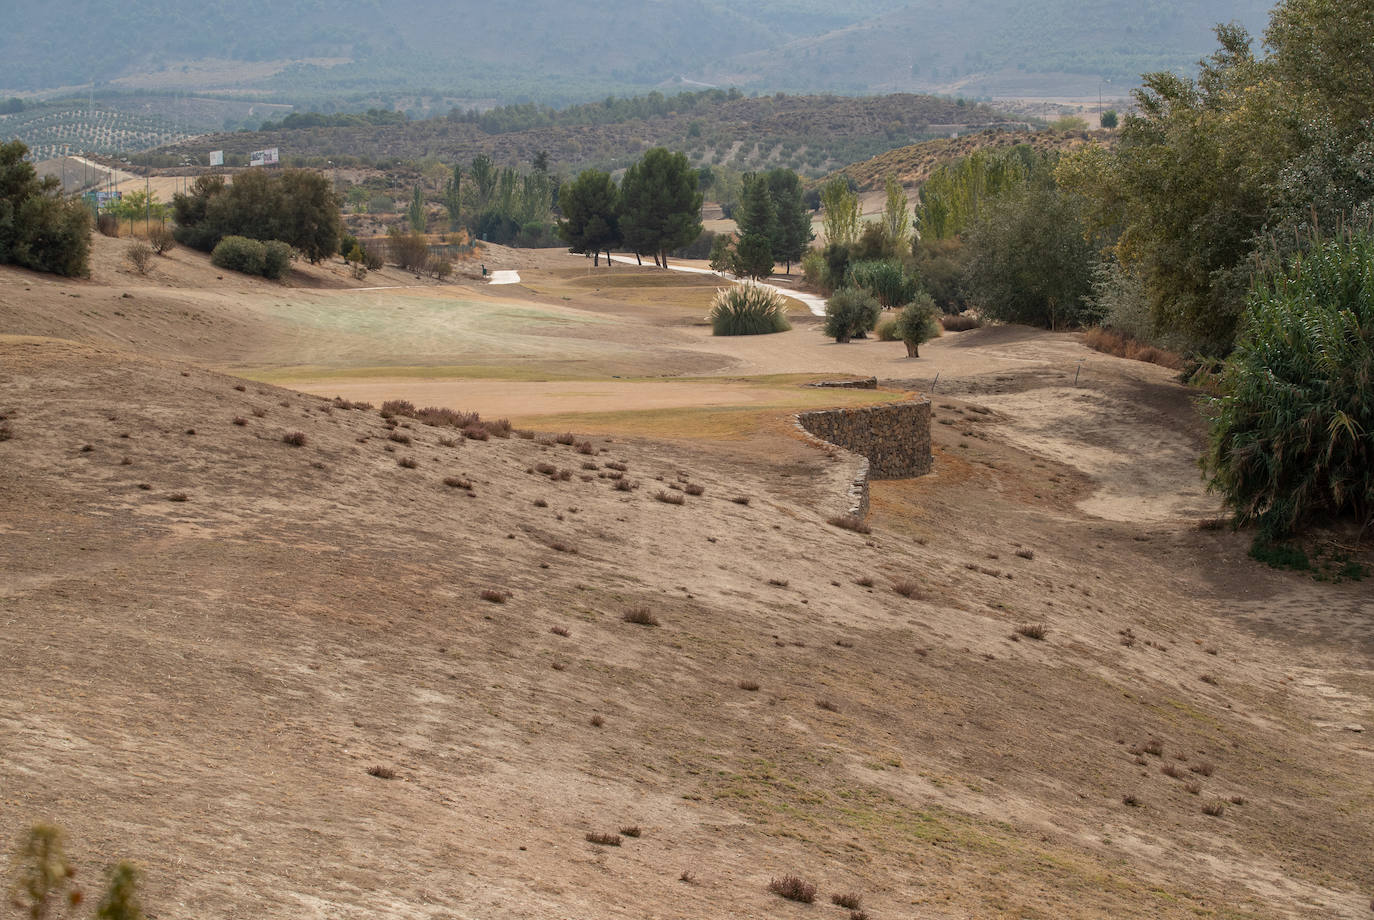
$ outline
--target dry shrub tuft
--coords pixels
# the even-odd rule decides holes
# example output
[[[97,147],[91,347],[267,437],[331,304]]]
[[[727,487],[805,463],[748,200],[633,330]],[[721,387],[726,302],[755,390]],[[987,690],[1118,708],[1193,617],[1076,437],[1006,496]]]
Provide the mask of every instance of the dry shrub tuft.
[[[399,466],[406,469],[414,469],[418,467],[418,461],[409,457],[404,457],[397,460]]]
[[[613,488],[618,491],[629,492],[636,488],[637,483],[627,479],[622,478],[615,480]]]
[[[740,680],[737,685],[739,689],[754,693],[760,689],[760,685],[757,681],[749,680]]]
[[[828,523],[839,528],[848,530],[862,534],[871,534],[871,528],[861,517],[851,514],[833,516],[828,519]]]
[[[636,825],[631,825],[620,828],[620,834],[626,837],[634,838],[638,838],[642,836],[642,831],[640,827]]]
[[[660,625],[659,621],[648,608],[634,608],[624,613],[621,619],[625,622],[633,624],[655,627]]]
[[[232,420],[232,424],[242,427],[247,425],[247,418],[241,417],[236,417]]]
[[[828,699],[818,699],[816,702],[816,706],[823,710],[834,713],[838,713],[840,710],[837,704]]]
[[[1201,761],[1190,766],[1189,770],[1202,776],[1209,777],[1213,775],[1215,768],[1211,762],[1207,761]]]
[[[862,899],[860,895],[853,893],[837,893],[832,895],[831,900],[834,905],[851,910],[857,910],[861,908]]]
[[[590,725],[597,728],[603,727],[605,723],[603,717],[598,714],[594,714],[589,721]]]
[[[499,604],[504,604],[509,597],[507,592],[495,589],[483,589],[480,594],[480,598],[486,601]]]
[[[739,495],[741,496],[735,496],[730,499],[731,502],[744,506],[749,506],[751,499],[749,496]]]
[[[412,440],[411,436],[398,430],[393,430],[388,436],[389,440],[400,444],[407,445],[411,444]]]
[[[616,834],[589,832],[585,836],[586,841],[596,844],[606,846],[621,846],[622,841],[620,836]]]
[[[443,479],[443,484],[447,487],[471,490],[472,486],[471,480],[460,477],[450,476]]]
[[[957,332],[982,327],[981,319],[975,315],[965,313],[963,314],[945,314],[940,317],[940,324],[945,331]]]
[[[570,630],[566,627],[559,625],[551,627],[550,633],[566,638],[571,636]]]
[[[1048,627],[1044,624],[1023,624],[1016,627],[1016,634],[1035,640],[1044,640],[1048,633]]]
[[[704,492],[704,487],[695,483],[688,483],[683,487],[683,491],[687,494],[693,496],[701,496]]]
[[[773,878],[768,885],[768,890],[782,898],[803,903],[813,903],[817,892],[817,887],[794,875],[785,875],[780,878]]]
[[[466,427],[462,429],[462,434],[469,439],[479,441],[488,441],[490,436],[485,426],[475,424]]]
[[[1028,548],[1024,548],[1016,550],[1015,555],[1026,560],[1032,560],[1035,558],[1035,554],[1033,550]]]
[[[394,416],[414,417],[416,414],[416,408],[409,400],[389,400],[383,402],[380,409],[380,415],[384,418],[390,418]]]
[[[911,579],[902,579],[893,584],[893,590],[900,595],[909,598],[918,597],[920,594],[920,587],[918,583]]]
[[[572,446],[576,443],[576,437],[571,433],[566,433],[566,432],[556,436],[554,439],[555,443]]]
[[[618,461],[610,461],[603,464],[609,469],[618,471],[622,473],[628,471],[628,466],[626,463]]]
[[[305,446],[307,439],[306,435],[302,432],[297,431],[283,435],[282,440],[286,444],[297,447]]]
[[[186,502],[190,499],[187,494],[183,492],[174,492],[176,493],[171,493],[167,496],[167,500],[171,502],[175,502],[179,503]]]
[[[1176,370],[1182,369],[1183,361],[1180,356],[1172,352],[1152,346],[1142,344],[1117,332],[1099,327],[1087,329],[1084,339],[1086,345],[1095,350],[1119,357],[1151,363]]]
[[[594,455],[597,451],[589,441],[583,441],[576,444],[576,451],[581,454],[588,455]]]
[[[685,500],[684,496],[679,493],[660,490],[654,494],[655,499],[660,502],[669,504],[678,505],[684,504]]]
[[[1213,817],[1219,817],[1223,815],[1225,811],[1225,803],[1219,800],[1204,804],[1201,811],[1206,815]]]
[[[368,775],[385,780],[390,780],[396,778],[396,772],[391,768],[383,766],[373,766],[367,770]]]

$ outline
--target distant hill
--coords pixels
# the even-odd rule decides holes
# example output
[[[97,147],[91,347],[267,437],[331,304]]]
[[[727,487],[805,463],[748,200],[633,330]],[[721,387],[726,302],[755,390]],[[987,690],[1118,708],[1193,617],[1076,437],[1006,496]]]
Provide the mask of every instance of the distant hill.
[[[572,171],[589,166],[612,169],[626,166],[651,146],[664,145],[686,152],[695,165],[727,165],[740,170],[780,164],[815,176],[896,147],[949,133],[1008,123],[1008,117],[987,106],[923,95],[899,94],[878,97],[786,96],[746,97],[736,93],[710,91],[667,97],[660,95],[595,104],[555,111],[527,105],[398,124],[317,125],[314,119],[297,120],[304,127],[211,135],[169,146],[138,161],[163,166],[176,165],[188,154],[203,157],[208,150],[224,149],[231,166],[255,148],[278,147],[288,162],[317,165],[325,158],[336,165],[373,165],[434,158],[446,163],[465,162],[484,152],[501,164],[529,163],[542,150],[560,170]]]
[[[231,86],[289,101],[350,97],[362,100],[409,93],[409,104],[422,108],[438,97],[563,103],[645,90],[706,84],[762,90],[868,92],[935,91],[973,95],[1093,93],[1100,79],[1130,83],[1143,71],[1188,66],[1212,47],[1211,25],[1236,19],[1256,30],[1263,24],[1268,0],[1168,0],[1147,4],[1116,0],[914,0],[857,0],[843,4],[804,0],[765,0],[747,5],[704,0],[609,0],[592,8],[544,0],[513,0],[504,4],[455,4],[426,0],[359,0],[344,5],[311,0],[213,0],[193,5],[167,0],[149,0],[122,8],[118,16],[94,16],[80,0],[53,0],[45,4],[23,4],[9,13],[0,41],[0,93],[89,85],[157,85],[178,91]]]

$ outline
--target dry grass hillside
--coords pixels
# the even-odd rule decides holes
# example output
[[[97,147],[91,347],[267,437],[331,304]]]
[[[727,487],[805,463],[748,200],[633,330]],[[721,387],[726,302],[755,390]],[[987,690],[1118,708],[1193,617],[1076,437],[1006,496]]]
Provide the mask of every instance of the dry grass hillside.
[[[137,289],[135,325],[118,265],[99,261],[93,280],[67,283],[0,268],[0,836],[46,820],[65,827],[83,868],[129,856],[147,869],[146,905],[156,917],[623,918],[1268,918],[1367,917],[1370,911],[1374,620],[1365,583],[1325,584],[1248,561],[1245,536],[1200,526],[1215,510],[1190,469],[1199,434],[1185,393],[1161,368],[1094,355],[1082,380],[1068,379],[1088,352],[1071,336],[1001,328],[945,336],[908,361],[899,342],[827,347],[812,326],[751,342],[718,342],[681,320],[707,293],[595,279],[650,277],[648,270],[594,277],[574,257],[521,267],[533,279],[500,295],[461,286],[365,294],[317,273],[289,288],[212,276],[184,252],[183,264]],[[313,352],[311,381],[342,384],[361,330],[429,322],[418,296],[461,298],[467,321],[420,369],[400,367],[410,340],[394,331],[395,381],[359,373],[378,393],[475,360],[458,343],[477,332],[518,420],[547,419],[535,437],[481,435],[263,383],[295,348]],[[939,367],[932,476],[874,484],[870,534],[830,526],[850,466],[804,443],[789,427],[795,363],[816,372],[875,370],[888,385],[865,399],[907,399]],[[694,379],[639,380],[636,386],[740,388],[737,402],[671,411],[626,403],[548,412],[562,378],[540,375],[594,341],[610,365],[681,361]],[[811,907],[770,894],[769,882],[792,874],[818,887]],[[457,375],[438,392],[453,409],[491,410]],[[806,389],[808,402],[860,398]]]

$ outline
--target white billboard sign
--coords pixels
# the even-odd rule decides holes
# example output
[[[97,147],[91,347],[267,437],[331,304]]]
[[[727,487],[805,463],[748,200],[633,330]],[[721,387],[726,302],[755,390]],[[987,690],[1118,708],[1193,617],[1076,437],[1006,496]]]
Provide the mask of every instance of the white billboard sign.
[[[264,150],[254,151],[250,154],[250,166],[254,167],[258,166],[277,165],[279,162],[279,148],[269,148]]]
[[[217,151],[211,151],[209,154],[209,166],[224,166],[224,153],[222,149]]]

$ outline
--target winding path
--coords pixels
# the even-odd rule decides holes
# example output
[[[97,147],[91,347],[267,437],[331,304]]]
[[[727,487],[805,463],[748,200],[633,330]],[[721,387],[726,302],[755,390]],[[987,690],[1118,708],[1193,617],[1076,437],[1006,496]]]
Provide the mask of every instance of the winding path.
[[[816,295],[800,292],[770,284],[762,283],[764,287],[770,288],[783,296],[800,302],[806,306],[814,316],[824,316],[826,303],[825,299]],[[740,281],[735,276],[709,269],[669,264],[669,270],[698,274],[715,275],[727,280]],[[634,257],[615,255],[609,257],[617,262],[634,265],[640,264]]]

